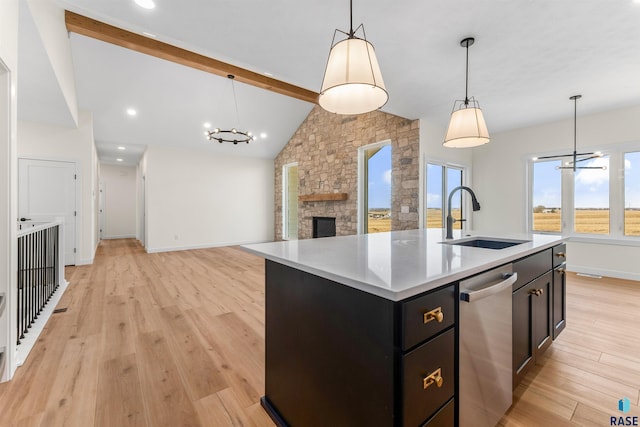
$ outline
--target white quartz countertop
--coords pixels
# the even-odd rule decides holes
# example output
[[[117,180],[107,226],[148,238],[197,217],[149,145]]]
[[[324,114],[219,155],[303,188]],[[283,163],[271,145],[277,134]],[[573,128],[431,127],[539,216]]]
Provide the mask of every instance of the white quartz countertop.
[[[565,240],[562,236],[537,234],[508,234],[500,235],[481,233],[465,233],[464,238],[458,230],[454,231],[454,238],[464,240],[474,237],[527,240],[528,242],[500,250],[442,244],[445,234],[443,229],[420,229],[348,236],[254,244],[241,246],[247,251],[279,263],[379,296],[390,300],[397,301],[407,298],[557,245]]]

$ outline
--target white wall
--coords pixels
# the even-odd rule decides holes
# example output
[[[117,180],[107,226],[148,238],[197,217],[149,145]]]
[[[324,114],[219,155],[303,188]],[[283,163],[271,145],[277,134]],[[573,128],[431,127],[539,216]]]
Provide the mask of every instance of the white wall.
[[[490,232],[526,232],[526,213],[527,199],[526,164],[527,158],[534,154],[571,152],[573,148],[573,117],[565,120],[493,135],[490,143],[473,149],[473,184],[483,209],[474,215],[476,230]],[[568,261],[570,270],[640,280],[640,264],[631,260],[640,259],[640,246],[617,245],[613,241],[588,243],[573,241],[568,246]],[[605,145],[640,141],[640,106],[578,117],[578,149],[588,151],[592,148],[601,148]]]
[[[17,288],[16,278],[17,264],[17,237],[16,232],[17,210],[17,158],[16,154],[17,136],[17,96],[16,92],[18,72],[18,14],[19,0],[2,0],[0,18],[0,60],[4,65],[0,71],[0,148],[0,198],[2,202],[0,210],[0,292],[5,292],[8,302],[6,311],[0,318],[0,348],[5,347],[8,352],[7,364],[4,372],[0,372],[0,380],[5,381],[12,377],[15,370],[15,346],[16,336],[11,319],[15,316],[16,306],[13,290]]]
[[[64,18],[64,9],[60,7],[50,0],[26,0],[48,57],[71,116],[76,124],[78,124],[78,112],[74,73],[70,41]]]
[[[80,204],[77,211],[77,219],[78,247],[76,263],[79,265],[92,263],[95,254],[96,238],[95,226],[96,222],[95,201],[95,194],[97,167],[93,134],[93,123],[91,113],[80,111],[78,130],[54,125],[22,121],[18,121],[18,157],[25,157],[72,161],[77,163],[77,167],[80,192]]]
[[[104,216],[104,227],[102,231],[102,239],[129,238],[136,237],[136,174],[137,172],[136,167],[115,165],[102,163],[100,165],[100,180],[102,184],[103,198],[104,202],[102,215]]]
[[[227,245],[274,240],[274,214],[273,210],[274,196],[274,165],[272,160],[222,156],[203,151],[192,151],[164,147],[150,146],[146,153],[147,252],[155,252]]]

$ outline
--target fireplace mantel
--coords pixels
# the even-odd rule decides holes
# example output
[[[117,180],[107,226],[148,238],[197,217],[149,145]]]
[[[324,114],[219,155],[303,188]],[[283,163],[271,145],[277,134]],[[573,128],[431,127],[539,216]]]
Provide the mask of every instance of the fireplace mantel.
[[[349,194],[345,193],[317,193],[315,194],[299,195],[299,201],[304,202],[327,201],[342,201],[347,200]]]

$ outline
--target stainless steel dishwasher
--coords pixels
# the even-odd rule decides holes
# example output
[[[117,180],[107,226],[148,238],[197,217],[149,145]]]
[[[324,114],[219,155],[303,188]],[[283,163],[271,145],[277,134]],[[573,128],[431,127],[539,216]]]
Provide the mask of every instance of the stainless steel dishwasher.
[[[508,264],[462,281],[460,283],[460,302],[459,393],[460,427],[494,427],[512,404],[512,286],[517,279],[517,273],[513,273],[512,265]]]

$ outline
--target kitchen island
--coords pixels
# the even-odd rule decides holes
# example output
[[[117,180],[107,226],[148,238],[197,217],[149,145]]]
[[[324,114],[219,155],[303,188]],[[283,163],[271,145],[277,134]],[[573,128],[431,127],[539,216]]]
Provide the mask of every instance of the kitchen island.
[[[562,237],[547,235],[508,235],[499,238],[527,240],[527,242],[498,250],[445,244],[443,230],[428,229],[306,240],[247,245],[242,248],[266,258],[266,389],[262,404],[276,423],[282,426],[419,426],[452,426],[458,423],[458,357],[459,353],[458,308],[458,281],[514,261],[523,268],[523,278],[539,277],[553,269],[553,252],[563,241]],[[530,316],[531,339],[520,352],[514,349],[514,366],[519,365],[515,354],[535,352],[534,323]],[[552,322],[552,306],[547,306],[549,335]],[[519,280],[514,290],[525,284]],[[545,295],[552,298],[552,288]],[[529,363],[531,356],[523,357]]]

